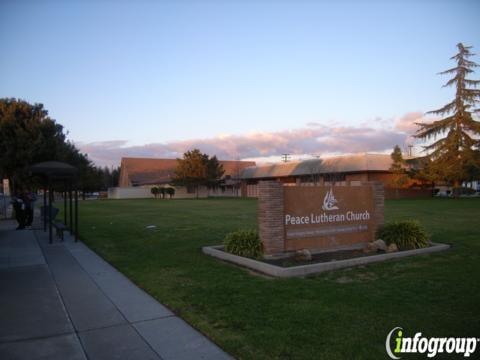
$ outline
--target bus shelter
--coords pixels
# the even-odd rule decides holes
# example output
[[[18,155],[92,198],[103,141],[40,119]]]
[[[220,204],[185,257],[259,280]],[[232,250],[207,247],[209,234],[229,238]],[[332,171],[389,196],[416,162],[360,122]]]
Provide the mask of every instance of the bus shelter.
[[[78,169],[64,162],[52,161],[34,164],[31,168],[31,174],[39,179],[43,192],[43,229],[49,232],[49,243],[53,243],[53,236],[52,231],[54,226],[58,231],[60,226],[64,226],[74,237],[76,242],[78,239],[79,220],[78,211]],[[54,221],[58,210],[53,207],[55,193],[62,194],[64,205],[63,218],[63,224],[59,224]]]

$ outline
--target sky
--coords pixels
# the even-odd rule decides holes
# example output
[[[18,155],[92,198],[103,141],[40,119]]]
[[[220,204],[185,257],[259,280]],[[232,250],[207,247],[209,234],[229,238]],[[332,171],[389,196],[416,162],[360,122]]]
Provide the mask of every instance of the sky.
[[[357,152],[390,152],[396,143],[403,147],[413,142],[410,135],[415,132],[414,122],[427,121],[423,113],[440,107],[452,98],[454,90],[441,87],[449,79],[437,73],[454,65],[450,57],[456,53],[456,43],[462,42],[480,53],[480,2],[463,0],[373,1],[253,1],[106,1],[44,1],[0,0],[0,97],[13,97],[44,104],[50,115],[65,127],[69,138],[98,165],[118,165],[122,156],[162,157],[173,158],[194,147],[223,159],[254,159],[262,161],[279,161],[282,153],[289,153],[295,158]],[[480,63],[480,55],[472,58]]]

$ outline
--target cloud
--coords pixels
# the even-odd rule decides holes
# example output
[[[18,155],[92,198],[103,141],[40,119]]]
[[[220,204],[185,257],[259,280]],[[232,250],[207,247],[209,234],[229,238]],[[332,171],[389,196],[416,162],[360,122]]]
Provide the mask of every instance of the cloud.
[[[87,153],[90,159],[98,165],[119,165],[121,157],[139,157],[172,158],[181,157],[185,151],[196,148],[210,155],[215,155],[220,159],[226,159],[267,158],[285,153],[296,155],[367,152],[382,152],[389,151],[397,144],[402,146],[409,142],[409,135],[414,128],[412,122],[421,120],[422,114],[418,112],[406,114],[397,120],[391,120],[391,126],[379,128],[374,125],[370,126],[362,125],[357,127],[351,126],[340,126],[315,123],[302,128],[275,132],[254,132],[242,135],[234,135],[224,134],[204,139],[195,139],[162,143],[152,143],[139,146],[130,146],[126,140],[119,140],[89,143],[76,142],[82,152]]]
[[[424,121],[424,114],[421,112],[409,112],[404,115],[398,119],[395,123],[395,129],[411,135],[415,134],[418,129],[418,126],[414,123],[420,123]]]

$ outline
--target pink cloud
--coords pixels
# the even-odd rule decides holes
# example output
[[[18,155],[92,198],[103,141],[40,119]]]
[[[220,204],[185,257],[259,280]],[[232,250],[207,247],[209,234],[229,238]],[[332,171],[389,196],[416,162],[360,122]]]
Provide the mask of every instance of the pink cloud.
[[[382,152],[391,150],[396,144],[402,146],[407,143],[409,131],[412,127],[412,122],[420,119],[422,113],[409,113],[399,119],[395,124],[394,128],[381,128],[365,126],[356,127],[315,124],[308,124],[307,127],[283,131],[264,133],[253,133],[241,135],[220,135],[215,137],[203,139],[195,139],[165,143],[154,143],[137,146],[129,146],[127,141],[121,140],[90,143],[76,143],[83,153],[87,153],[90,159],[99,165],[119,165],[121,157],[147,157],[170,158],[181,157],[184,152],[190,149],[198,148],[203,152],[214,155],[221,159],[240,159],[279,156],[284,153],[299,155],[335,153]]]
[[[398,119],[395,123],[395,129],[396,129],[403,132],[408,134],[409,135],[414,135],[418,129],[418,126],[414,123],[419,123],[424,121],[424,114],[421,112],[409,112]]]

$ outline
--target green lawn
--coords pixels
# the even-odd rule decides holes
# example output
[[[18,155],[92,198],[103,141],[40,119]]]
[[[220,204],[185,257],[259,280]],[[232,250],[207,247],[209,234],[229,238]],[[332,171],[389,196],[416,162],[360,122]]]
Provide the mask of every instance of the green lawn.
[[[386,359],[384,344],[387,333],[396,326],[402,326],[407,337],[420,330],[425,336],[480,336],[480,199],[459,199],[399,200],[386,203],[386,220],[415,218],[424,224],[434,241],[453,244],[449,251],[327,273],[305,279],[273,279],[260,276],[202,254],[201,246],[221,243],[226,232],[242,228],[256,227],[256,201],[247,199],[197,200],[110,200],[81,202],[81,237],[89,246],[136,283],[234,356],[243,359],[277,358],[282,359]],[[157,225],[156,230],[146,230],[146,225]]]

